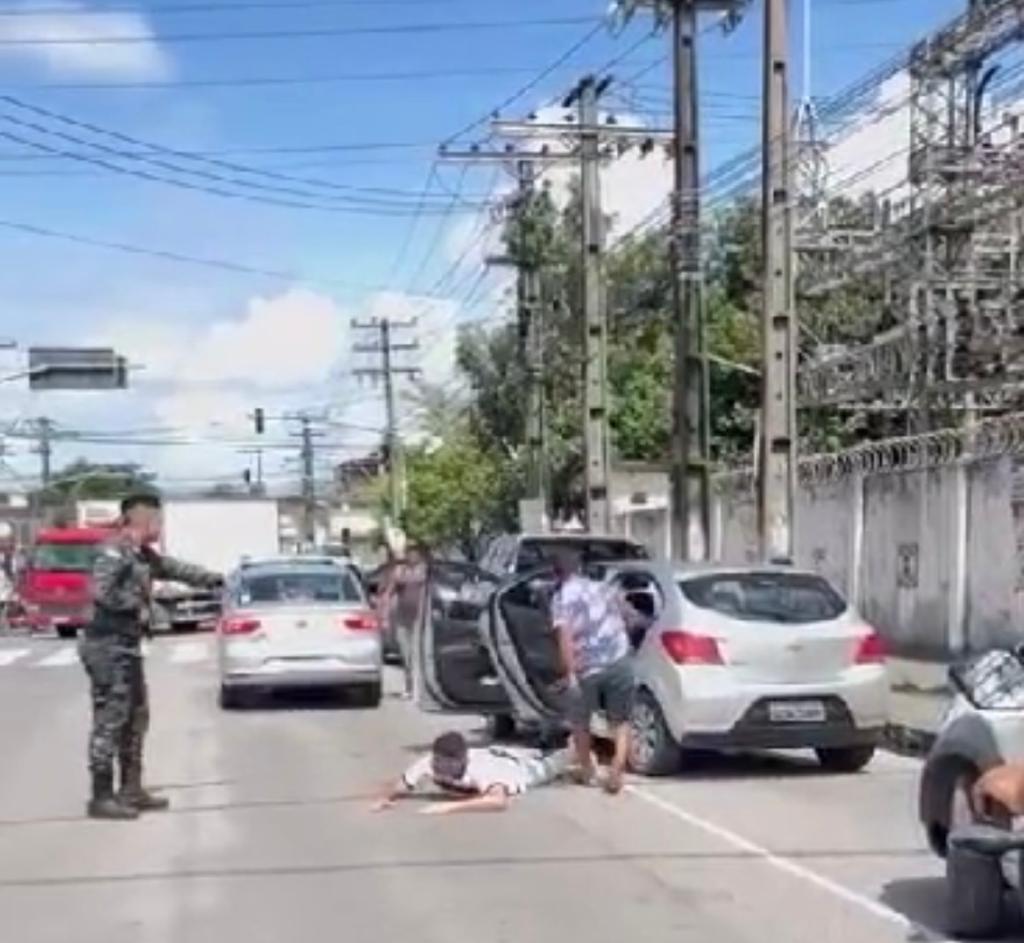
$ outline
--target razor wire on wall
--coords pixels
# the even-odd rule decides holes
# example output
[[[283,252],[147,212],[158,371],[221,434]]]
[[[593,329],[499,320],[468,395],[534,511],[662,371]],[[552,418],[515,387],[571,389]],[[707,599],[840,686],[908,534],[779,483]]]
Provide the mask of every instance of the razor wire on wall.
[[[841,452],[807,456],[798,461],[799,484],[811,486],[835,482],[850,476],[895,473],[953,465],[959,462],[975,462],[1006,456],[1024,456],[1024,413],[1016,413],[1003,417],[981,421],[959,429],[945,429],[917,435],[870,442]],[[723,472],[714,477],[715,488],[719,493],[736,495],[753,494],[756,482],[754,468],[747,467]]]

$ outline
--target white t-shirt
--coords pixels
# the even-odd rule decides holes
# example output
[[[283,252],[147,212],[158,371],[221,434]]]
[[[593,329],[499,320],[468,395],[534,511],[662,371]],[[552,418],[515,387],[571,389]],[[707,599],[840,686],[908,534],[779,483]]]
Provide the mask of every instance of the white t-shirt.
[[[502,787],[508,795],[520,795],[528,789],[534,780],[529,764],[526,760],[499,748],[469,748],[466,770],[461,780],[454,784],[459,788],[483,794],[496,787]],[[434,781],[431,755],[426,755],[415,762],[404,774],[402,778],[406,787],[412,791]]]

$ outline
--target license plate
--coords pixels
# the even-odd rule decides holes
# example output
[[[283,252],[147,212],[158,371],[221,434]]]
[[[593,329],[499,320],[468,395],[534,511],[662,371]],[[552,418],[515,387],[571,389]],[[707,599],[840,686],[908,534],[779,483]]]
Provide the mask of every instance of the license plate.
[[[769,717],[772,722],[783,723],[818,723],[826,721],[826,712],[824,703],[820,701],[790,701],[769,703]]]

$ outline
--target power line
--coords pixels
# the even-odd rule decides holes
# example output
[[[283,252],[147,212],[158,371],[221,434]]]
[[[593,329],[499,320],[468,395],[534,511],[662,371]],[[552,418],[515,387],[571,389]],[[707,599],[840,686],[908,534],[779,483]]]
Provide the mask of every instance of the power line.
[[[143,160],[153,166],[163,166],[172,172],[204,177],[214,183],[203,184],[177,179],[143,169],[127,167],[91,154],[66,149],[30,139],[5,131],[0,131],[0,137],[49,154],[57,155],[103,168],[115,173],[169,186],[231,199],[284,208],[357,215],[404,217],[410,215],[410,209],[397,204],[374,206],[372,201],[347,205],[338,205],[301,199],[294,199],[228,189],[224,186],[243,187],[260,191],[286,193],[286,189],[170,165],[152,158],[134,158],[127,152],[91,142],[86,142],[63,133],[43,128],[3,114],[3,120],[58,138],[75,140],[82,145],[116,157]],[[322,195],[312,194],[312,200],[323,199]],[[427,212],[427,208],[417,208],[417,213]]]
[[[75,8],[62,5],[50,6],[0,7],[0,17],[33,17],[47,15],[74,17],[108,16],[117,13],[135,13],[169,15],[208,13],[216,14],[265,10],[284,10],[288,11],[361,7],[421,7],[457,4],[464,0],[243,0],[236,3],[192,3],[170,4],[158,3],[141,7],[137,4],[112,4],[95,7]],[[546,4],[552,0],[541,0]]]
[[[535,88],[569,61],[604,29],[605,24],[604,20],[598,20],[593,27],[532,79],[503,100],[490,112],[473,121],[450,136],[442,143],[442,147],[449,145],[464,135],[487,123],[497,113],[515,103]],[[591,18],[585,22],[594,22]]]
[[[239,88],[385,82],[417,82],[427,80],[458,79],[533,73],[537,66],[493,66],[478,68],[457,68],[322,74],[324,75],[215,77],[194,79],[57,82],[46,82],[4,86],[12,90],[42,89],[47,90],[86,90],[90,91],[200,88]]]
[[[427,23],[249,31],[224,31],[204,33],[132,34],[81,37],[63,36],[0,37],[0,47],[43,47],[147,44],[157,42],[161,44],[261,40],[272,40],[358,36],[426,35],[456,32],[480,32],[527,28],[552,28],[594,23],[594,16],[576,17],[494,21],[462,21]]]
[[[358,187],[333,181],[295,175],[197,154],[153,143],[29,103],[10,95],[1,95],[0,102],[50,120],[124,143],[146,149],[157,155],[165,155],[225,169],[234,172],[263,177],[268,179],[350,193],[366,193],[407,198],[416,198],[413,192],[386,188]],[[118,156],[147,162],[172,171],[204,176],[210,179],[223,180],[218,177],[190,169],[155,161],[146,153],[106,149],[101,145],[35,125],[23,125],[44,134],[61,137],[74,143],[105,150]],[[289,189],[265,187],[273,191],[300,196],[319,196]],[[264,188],[264,186],[241,180],[241,185]],[[20,120],[0,115],[4,119],[20,125]],[[445,201],[446,215],[454,209]]]
[[[250,265],[229,260],[195,256],[136,244],[104,240],[61,231],[29,223],[11,220],[0,219],[0,228],[21,232],[30,235],[128,254],[147,257],[174,263],[220,270],[236,274],[251,275],[289,283],[328,286],[353,291],[383,291],[387,286],[348,282],[327,278],[316,278],[286,270],[278,270]]]

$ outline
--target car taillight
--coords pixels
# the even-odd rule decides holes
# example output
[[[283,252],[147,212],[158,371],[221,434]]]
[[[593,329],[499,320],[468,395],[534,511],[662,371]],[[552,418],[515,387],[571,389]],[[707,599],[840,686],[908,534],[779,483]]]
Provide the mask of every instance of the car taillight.
[[[341,626],[347,629],[357,631],[376,631],[380,628],[376,617],[373,613],[365,612],[347,614],[339,620]]]
[[[233,617],[227,617],[221,620],[219,626],[220,632],[224,635],[245,635],[253,633],[261,628],[261,622],[257,619],[245,616],[237,616]]]
[[[666,631],[660,636],[662,645],[673,662],[680,665],[724,665],[717,641],[711,637],[684,631]]]
[[[886,650],[884,642],[880,635],[870,628],[867,634],[859,639],[854,660],[856,664],[881,664],[885,662],[886,656]]]

